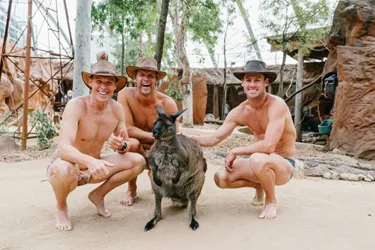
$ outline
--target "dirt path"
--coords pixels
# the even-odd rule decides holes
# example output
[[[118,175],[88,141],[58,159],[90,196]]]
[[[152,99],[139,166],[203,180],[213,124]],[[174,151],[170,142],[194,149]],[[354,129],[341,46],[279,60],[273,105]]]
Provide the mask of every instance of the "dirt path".
[[[154,202],[146,172],[141,175],[138,182],[140,199],[133,207],[122,207],[119,202],[125,190],[125,186],[117,188],[106,197],[107,208],[114,214],[111,218],[105,219],[96,215],[94,207],[86,198],[89,191],[96,186],[92,185],[80,187],[71,194],[68,201],[74,230],[70,232],[59,232],[54,229],[55,210],[53,193],[49,184],[40,180],[45,179],[45,169],[49,161],[48,159],[14,163],[0,163],[0,212],[0,249],[164,249],[260,249],[264,250],[273,249],[293,250],[308,249],[330,250],[334,249],[347,250],[373,249],[372,239],[375,229],[375,187],[374,183],[338,181],[320,179],[294,179],[285,186],[276,188],[279,201],[279,216],[273,221],[259,220],[257,216],[261,208],[250,205],[253,191],[248,189],[226,190],[217,189],[213,181],[213,173],[218,166],[209,164],[206,182],[198,203],[198,220],[201,226],[195,233],[188,228],[188,211],[172,208],[169,200],[164,200],[163,207],[164,219],[157,224],[156,228],[149,232],[143,232],[143,226],[152,217]]]

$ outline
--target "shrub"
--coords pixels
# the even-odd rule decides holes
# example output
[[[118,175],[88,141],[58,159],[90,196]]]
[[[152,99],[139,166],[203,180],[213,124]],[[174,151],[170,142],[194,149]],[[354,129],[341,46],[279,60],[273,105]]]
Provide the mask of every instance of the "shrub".
[[[50,147],[53,141],[53,137],[57,135],[57,133],[50,120],[49,118],[48,120],[47,114],[42,111],[39,110],[32,113],[31,120],[32,125],[34,126],[37,134],[37,145],[42,149],[46,149]]]

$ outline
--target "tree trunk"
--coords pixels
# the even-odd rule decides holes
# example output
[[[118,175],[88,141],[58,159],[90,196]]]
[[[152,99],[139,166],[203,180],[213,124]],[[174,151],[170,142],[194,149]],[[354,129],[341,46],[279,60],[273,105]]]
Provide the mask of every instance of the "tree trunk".
[[[162,0],[161,10],[160,15],[158,31],[157,37],[156,48],[155,56],[154,57],[157,62],[157,66],[160,71],[162,57],[163,53],[163,49],[165,32],[166,22],[167,22],[169,5],[170,0]]]
[[[256,53],[258,59],[261,60],[263,60],[262,59],[259,47],[258,46],[257,40],[253,32],[251,25],[249,21],[245,10],[242,3],[242,0],[236,0],[237,5],[240,11],[243,18],[248,31],[250,37],[252,41],[252,46],[253,46]]]
[[[213,88],[214,88],[213,91],[213,114],[215,118],[215,119],[219,117],[219,92],[218,87],[219,89],[218,85],[214,85]]]
[[[183,104],[183,108],[187,108],[183,115],[183,121],[185,125],[189,126],[193,126],[193,112],[192,93],[191,72],[189,63],[184,44],[186,31],[186,23],[187,15],[186,17],[187,8],[186,3],[181,3],[183,4],[181,18],[179,23],[179,16],[178,7],[176,4],[173,15],[170,11],[170,16],[173,24],[175,48],[177,55],[177,59],[178,67],[182,69],[182,75],[179,81],[180,88],[183,92],[184,96]]]
[[[125,62],[125,33],[123,29],[121,36],[122,42],[121,46],[122,45],[121,63],[121,73],[123,76],[125,72],[124,68]],[[125,23],[123,21],[123,28],[125,27]]]
[[[189,84],[183,85],[183,87],[185,90],[185,95],[184,99],[182,103],[183,104],[183,108],[187,108],[187,109],[183,114],[183,124],[188,127],[192,127],[193,125],[193,93],[192,80],[192,76],[190,76],[190,79]]]
[[[139,33],[139,58],[142,58],[144,53],[143,52],[143,33],[141,30]]]
[[[227,70],[226,45],[227,32],[229,24],[228,20],[227,19],[227,23],[224,35],[223,49],[224,59],[224,68],[223,77],[224,75],[223,84],[223,96],[221,114],[221,119],[224,120],[225,118],[225,110],[227,94],[226,91],[226,84],[227,86],[226,76]],[[229,20],[229,16],[228,14],[228,18]]]
[[[286,50],[286,46],[284,42],[283,44],[283,50],[282,48],[283,54],[282,63],[280,69],[280,79],[278,92],[278,96],[282,97],[283,99],[284,94],[283,87],[284,75],[284,71],[286,59],[287,54]]]
[[[74,67],[73,90],[73,97],[76,97],[89,94],[89,90],[83,82],[81,75],[81,72],[84,71],[91,72],[90,55],[91,31],[91,10],[92,0],[81,0],[77,2],[76,11],[75,44]]]
[[[218,68],[218,64],[215,58],[214,53],[212,53],[212,52],[209,45],[206,43],[205,44],[206,48],[208,52],[212,63],[215,68]]]
[[[302,140],[302,127],[301,123],[302,107],[302,94],[301,92],[296,95],[295,102],[294,122],[296,129],[297,134],[297,138],[296,141],[301,142]],[[298,59],[297,72],[296,91],[298,91],[302,89],[303,83],[303,69],[304,63],[302,49],[300,46],[298,49]]]

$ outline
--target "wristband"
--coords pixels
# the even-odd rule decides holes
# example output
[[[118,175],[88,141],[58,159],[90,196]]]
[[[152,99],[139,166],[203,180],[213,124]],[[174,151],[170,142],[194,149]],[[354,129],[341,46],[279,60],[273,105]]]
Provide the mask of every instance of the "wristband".
[[[125,151],[128,145],[125,141],[123,141],[123,145],[121,149],[119,150],[121,151]]]

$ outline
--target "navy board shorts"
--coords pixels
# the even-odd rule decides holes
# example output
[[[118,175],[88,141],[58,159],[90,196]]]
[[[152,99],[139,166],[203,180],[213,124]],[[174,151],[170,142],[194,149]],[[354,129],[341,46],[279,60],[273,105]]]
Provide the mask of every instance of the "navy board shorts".
[[[295,168],[295,161],[292,159],[285,157],[284,157],[286,160],[290,162],[293,168]]]

